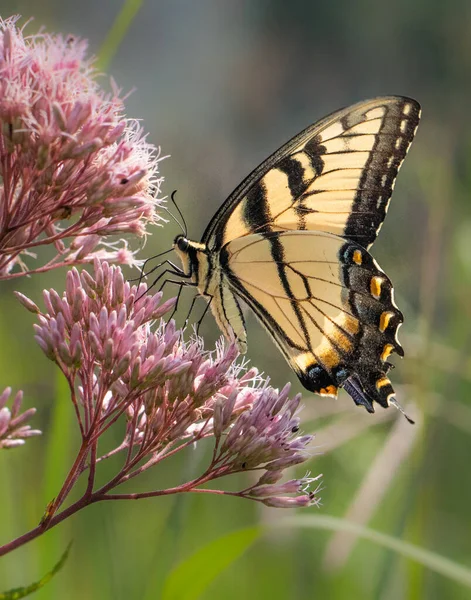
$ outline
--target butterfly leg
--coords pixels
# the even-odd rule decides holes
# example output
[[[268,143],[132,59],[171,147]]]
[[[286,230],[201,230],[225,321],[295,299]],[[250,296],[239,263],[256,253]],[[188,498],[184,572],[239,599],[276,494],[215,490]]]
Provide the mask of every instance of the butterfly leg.
[[[181,282],[178,282],[170,280],[165,280],[162,285],[159,291],[162,291],[166,283],[176,283],[179,287],[176,300],[173,311],[172,312],[168,320],[170,321],[174,316],[178,309],[178,307],[182,290],[184,286],[185,282],[179,281]]]
[[[188,313],[186,318],[184,322],[184,326],[186,327],[188,323],[189,319],[195,305],[196,301],[199,296],[196,293],[193,297]]]
[[[179,280],[165,279],[158,291],[161,292],[164,288],[167,283],[171,283],[179,286],[179,290],[177,296],[176,302],[173,310],[168,320],[172,319],[177,311],[182,290],[184,286],[191,286],[193,287],[197,285],[193,282],[183,281]],[[187,320],[184,324],[186,325]],[[194,299],[192,305],[193,307]]]
[[[213,296],[211,296],[209,301],[207,302],[206,306],[202,315],[197,323],[196,332],[197,337],[199,334],[200,327],[204,318],[206,315],[210,307],[211,303],[213,299]]]
[[[189,320],[197,300],[201,295],[195,294],[193,298],[186,318],[184,322],[184,328],[188,325]],[[199,335],[200,326],[210,306],[213,296],[211,296],[209,301],[207,302],[204,310],[202,315],[197,323],[196,330],[196,335]],[[181,292],[181,288],[180,287],[179,297]],[[182,282],[182,286],[186,284]],[[177,301],[178,304],[178,298]]]
[[[160,263],[146,273],[144,273],[145,266],[147,262],[152,259],[147,259],[144,264],[140,274],[139,278],[130,279],[129,281],[134,281],[138,280],[137,288],[139,289],[140,286],[144,277],[147,277],[158,269],[167,264],[172,268],[166,269],[161,273],[147,290],[136,299],[139,299],[146,293],[152,289],[162,277],[163,275],[168,274],[175,275],[182,278],[190,278],[187,274],[176,265],[169,260],[166,260]]]
[[[147,264],[154,259],[167,254],[173,251],[173,248],[170,249],[159,254],[151,257],[145,260],[142,266],[141,271],[139,278],[135,278],[128,280],[132,282],[139,280],[139,286],[145,276],[146,277],[164,264],[171,261],[165,261],[153,268],[147,273],[145,273],[145,269]]]
[[[161,266],[167,263],[171,265],[172,268],[166,269],[159,275],[147,289],[147,290],[137,297],[136,300],[138,300],[155,287],[162,278],[167,275],[174,275],[184,279],[188,279],[191,277],[180,269],[170,261],[165,261],[159,266]],[[178,281],[166,279],[165,280],[158,291],[161,292],[166,282],[170,282],[175,283],[181,286],[184,285],[194,285],[189,282]]]
[[[158,276],[152,283],[147,290],[147,292],[156,286],[161,279],[167,275],[172,275],[177,276],[183,279],[190,279],[190,275],[184,274],[186,273],[174,265],[169,261],[164,261],[170,264],[172,268],[168,268],[161,272]],[[175,283],[185,285],[194,285],[189,282],[185,282],[172,280],[166,278],[162,284],[158,291],[162,291],[164,286],[168,282]]]
[[[170,269],[165,269],[167,270],[163,272],[169,272],[172,274],[177,275],[181,277],[188,277],[186,273],[171,261],[167,259],[154,267],[146,273],[142,273],[142,277],[147,277],[151,274],[156,271],[160,268],[165,265],[169,265]]]

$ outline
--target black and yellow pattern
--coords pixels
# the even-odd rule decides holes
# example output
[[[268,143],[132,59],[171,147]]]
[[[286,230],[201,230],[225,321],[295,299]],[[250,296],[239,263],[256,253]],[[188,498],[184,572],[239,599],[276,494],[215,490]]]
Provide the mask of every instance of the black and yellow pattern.
[[[217,213],[204,233],[202,241],[214,251],[233,239],[256,232],[294,230],[313,230],[333,233],[357,242],[368,249],[376,238],[387,211],[396,176],[413,139],[419,121],[420,107],[415,100],[399,97],[386,97],[366,101],[336,112],[304,130],[267,159],[244,180],[229,197]]]
[[[401,97],[385,97],[366,101],[334,113],[300,133],[253,171],[230,196],[213,218],[199,244],[177,235],[174,247],[181,257],[185,273],[211,301],[211,308],[221,329],[227,337],[234,337],[243,353],[246,348],[246,332],[238,298],[242,298],[253,310],[272,336],[305,387],[321,395],[336,396],[339,387],[344,387],[356,403],[373,412],[373,401],[387,408],[395,395],[387,373],[392,365],[386,361],[392,352],[404,355],[396,333],[404,318],[394,303],[392,283],[367,251],[376,238],[387,211],[396,175],[411,143],[419,121],[420,107],[414,100]]]
[[[338,390],[352,375],[357,375],[363,388],[364,406],[373,411],[372,400],[386,407],[393,391],[386,377],[389,366],[385,361],[393,350],[403,356],[403,350],[396,337],[396,332],[403,319],[402,314],[394,304],[392,284],[367,251],[355,243],[327,233],[304,231],[260,233],[242,237],[227,244],[220,253],[220,263],[229,287],[251,307],[271,334],[305,387],[321,395],[336,396]]]

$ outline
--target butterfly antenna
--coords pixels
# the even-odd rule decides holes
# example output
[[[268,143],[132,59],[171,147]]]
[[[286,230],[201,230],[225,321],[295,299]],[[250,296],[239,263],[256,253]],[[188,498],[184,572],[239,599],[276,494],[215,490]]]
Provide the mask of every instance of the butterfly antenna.
[[[186,238],[187,234],[187,227],[180,210],[178,208],[173,197],[176,192],[176,189],[172,194],[172,201],[175,205],[179,213],[183,220],[185,227],[181,224],[175,216],[169,209],[164,206],[160,206],[160,209],[161,208],[167,212],[170,216],[178,225],[182,231]],[[156,198],[156,196],[158,189],[155,185],[154,187],[154,194]],[[153,258],[155,257],[150,257]]]
[[[410,424],[415,424],[415,421],[410,418],[406,413],[402,407],[396,400],[395,398],[391,398],[389,401],[391,405],[392,405],[403,414],[403,415]]]
[[[186,233],[185,229],[178,219],[175,216],[169,209],[165,207],[160,207],[163,208],[178,225],[182,231],[186,238]]]
[[[171,195],[171,201],[172,201],[182,220],[184,227],[179,223],[179,224],[181,228],[186,238],[188,234],[188,232],[187,225],[183,215],[175,199],[175,196],[178,190],[174,190]]]

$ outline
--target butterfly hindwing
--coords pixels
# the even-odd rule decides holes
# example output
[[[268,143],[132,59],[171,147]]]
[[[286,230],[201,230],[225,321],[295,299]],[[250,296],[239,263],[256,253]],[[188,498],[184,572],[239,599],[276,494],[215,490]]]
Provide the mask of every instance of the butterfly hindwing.
[[[387,358],[394,351],[403,356],[403,351],[396,337],[397,330],[402,321],[402,313],[395,307],[391,282],[367,251],[359,245],[334,235],[322,232],[292,231],[249,235],[232,241],[223,248],[219,256],[223,275],[236,295],[243,298],[270,332],[305,387],[319,394],[335,396],[339,386],[360,386],[362,403],[371,411],[373,400],[386,407],[390,398],[394,393],[386,374],[389,369]]]
[[[420,107],[416,101],[408,98],[391,96],[365,101],[336,112],[304,130],[271,156],[248,176],[226,201],[210,223],[202,239],[211,249],[218,249],[230,241],[246,235],[271,231],[302,230],[326,231],[355,241],[367,248],[374,242],[386,214],[396,176],[414,136],[420,118]]]

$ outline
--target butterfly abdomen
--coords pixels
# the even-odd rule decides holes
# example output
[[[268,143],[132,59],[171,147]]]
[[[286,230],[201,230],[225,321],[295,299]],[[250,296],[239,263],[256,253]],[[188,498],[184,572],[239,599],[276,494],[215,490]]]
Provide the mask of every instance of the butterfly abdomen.
[[[175,239],[174,247],[181,260],[185,274],[191,278],[193,283],[197,286],[199,293],[209,301],[211,310],[220,329],[227,339],[235,341],[241,353],[245,353],[247,348],[245,324],[239,304],[229,285],[221,268],[219,257],[216,253],[209,252],[205,244],[189,240],[184,236],[180,235]]]

